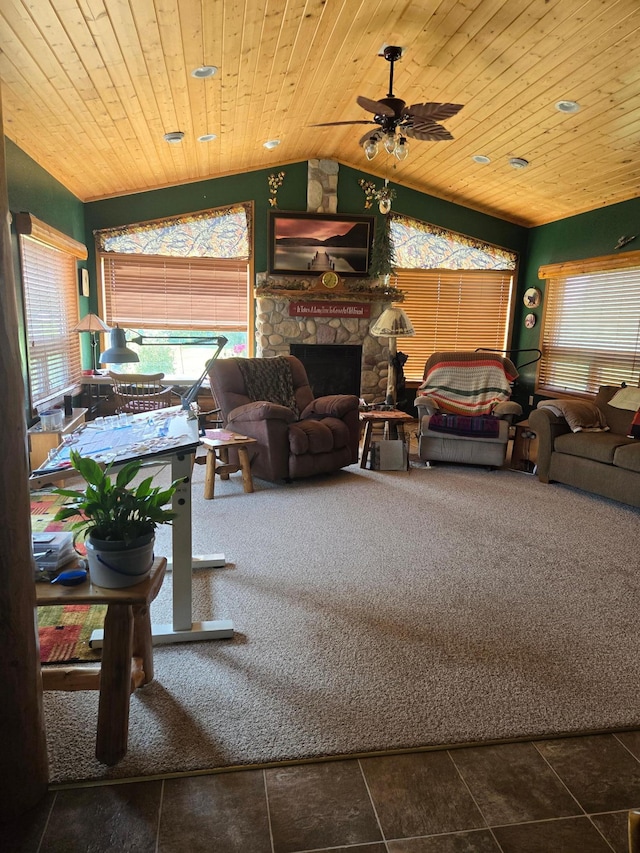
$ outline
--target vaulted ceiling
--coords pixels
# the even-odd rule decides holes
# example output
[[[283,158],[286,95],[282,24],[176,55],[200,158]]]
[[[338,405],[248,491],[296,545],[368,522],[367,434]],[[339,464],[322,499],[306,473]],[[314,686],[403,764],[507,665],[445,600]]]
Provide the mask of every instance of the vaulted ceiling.
[[[81,200],[92,200],[317,158],[332,159],[376,176],[525,225],[537,225],[638,196],[640,184],[640,11],[638,0],[155,0],[2,0],[0,7],[0,76],[6,135]],[[376,101],[388,94],[390,65],[379,53],[389,43],[405,50],[394,71],[394,94],[410,105],[424,102],[463,103],[463,110],[442,122],[455,138],[444,141],[409,140],[409,156],[401,162],[383,150],[369,163],[358,141],[372,127],[358,124],[313,128],[320,123],[370,120],[373,116],[355,102],[359,94]],[[215,65],[218,73],[203,80],[190,75],[193,68]],[[580,111],[563,114],[554,105],[561,101],[577,101]],[[185,133],[180,144],[167,144],[162,135],[175,130]],[[513,157],[528,160],[528,167],[515,170],[508,161]],[[262,143],[275,139],[281,143],[269,151]],[[473,154],[491,159],[485,165],[473,161]],[[197,141],[204,134],[216,134],[213,141]]]

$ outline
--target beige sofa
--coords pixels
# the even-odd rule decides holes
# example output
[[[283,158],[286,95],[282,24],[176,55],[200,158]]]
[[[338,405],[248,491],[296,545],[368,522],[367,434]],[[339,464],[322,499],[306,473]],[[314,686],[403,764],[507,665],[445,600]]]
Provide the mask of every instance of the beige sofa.
[[[621,388],[614,386],[601,386],[594,401],[609,429],[601,432],[585,431],[572,432],[567,419],[572,420],[570,410],[564,415],[555,412],[553,406],[554,401],[543,401],[550,407],[538,408],[531,412],[528,419],[530,427],[538,438],[537,475],[542,483],[559,482],[640,508],[640,440],[627,437],[635,411],[613,407],[608,403]],[[566,400],[557,403],[567,404]]]

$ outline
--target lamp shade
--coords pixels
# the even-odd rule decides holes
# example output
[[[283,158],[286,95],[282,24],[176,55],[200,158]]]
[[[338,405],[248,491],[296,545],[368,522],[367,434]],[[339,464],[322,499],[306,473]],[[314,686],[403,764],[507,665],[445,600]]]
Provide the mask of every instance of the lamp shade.
[[[117,327],[110,330],[110,346],[106,351],[101,354],[99,359],[101,363],[114,364],[139,362],[139,358],[137,354],[126,346],[126,337],[125,330]]]
[[[404,310],[398,307],[390,307],[385,310],[376,321],[370,330],[371,335],[378,337],[386,337],[415,336],[415,331],[409,318]]]
[[[75,327],[73,327],[73,331],[80,332],[110,332],[111,328],[97,315],[92,313],[88,313],[83,317]]]

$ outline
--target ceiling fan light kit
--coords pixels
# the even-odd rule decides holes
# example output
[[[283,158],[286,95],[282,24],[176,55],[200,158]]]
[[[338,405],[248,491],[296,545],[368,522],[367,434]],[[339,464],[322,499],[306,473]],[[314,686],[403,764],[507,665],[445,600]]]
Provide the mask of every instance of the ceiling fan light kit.
[[[403,55],[403,47],[385,44],[380,55],[390,63],[389,80],[389,89],[387,97],[375,100],[359,95],[356,100],[359,106],[373,115],[373,119],[322,123],[314,126],[318,127],[357,124],[375,124],[377,128],[366,133],[359,141],[368,160],[372,160],[379,152],[379,143],[382,142],[386,152],[402,162],[408,155],[407,137],[424,141],[437,141],[454,139],[451,134],[440,122],[458,113],[462,108],[461,104],[426,102],[408,106],[405,101],[395,96],[393,92],[394,63]]]

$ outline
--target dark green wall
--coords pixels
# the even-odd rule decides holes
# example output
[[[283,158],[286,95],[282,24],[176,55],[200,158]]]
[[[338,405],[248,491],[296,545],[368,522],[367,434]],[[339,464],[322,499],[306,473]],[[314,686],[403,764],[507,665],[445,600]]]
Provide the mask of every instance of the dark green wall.
[[[84,221],[84,204],[12,142],[5,137],[8,198],[9,208],[12,213],[28,212],[49,225],[72,237],[82,244],[87,244]],[[12,228],[12,242],[13,264],[17,299],[19,308],[19,337],[23,361],[26,365],[26,344],[22,314],[22,291],[20,285],[20,260],[17,236]],[[80,298],[80,314],[87,313],[87,299]],[[25,369],[25,399],[29,400],[28,383]],[[88,363],[90,356],[87,342],[84,356]],[[32,422],[31,414],[27,412],[28,424]]]
[[[91,306],[95,308],[93,230],[180,214],[245,201],[254,202],[255,271],[265,270],[267,265],[267,212],[270,208],[268,175],[283,170],[285,177],[277,197],[280,210],[306,210],[307,162],[303,162],[105,200],[83,204],[7,139],[9,202],[12,210],[26,210],[86,244],[90,253],[88,265],[92,284]],[[619,236],[640,233],[640,198],[531,229],[527,229],[444,200],[390,182],[397,193],[392,205],[395,211],[516,251],[521,255],[516,299],[512,345],[521,348],[538,346],[540,323],[531,330],[524,329],[525,308],[522,297],[526,287],[537,286],[544,290],[544,283],[537,279],[537,268],[542,264],[612,253]],[[341,164],[338,179],[338,195],[341,213],[364,213],[365,196],[358,182],[362,177],[381,187],[384,181]],[[518,400],[525,403],[534,386],[535,366],[522,371]],[[637,249],[638,243],[631,243],[626,250]],[[541,319],[542,306],[533,312]]]
[[[527,262],[516,308],[515,329],[521,347],[535,347],[539,345],[540,325],[544,304],[545,282],[538,279],[538,270],[542,265],[599,256],[640,249],[640,240],[633,241],[619,251],[614,248],[620,236],[640,235],[640,197],[627,201],[530,229],[527,250]],[[531,331],[524,327],[524,315],[530,311],[523,305],[522,294],[527,287],[537,287],[542,291],[543,297],[541,306],[533,311],[539,320]],[[536,368],[532,368],[522,376],[528,387],[533,388]]]
[[[285,171],[285,178],[277,194],[278,208],[285,210],[306,210],[307,162],[225,177],[87,203],[85,207],[85,223],[88,237],[95,230],[202,210],[240,202],[254,201],[255,270],[259,271],[267,269],[267,211],[270,207],[268,176],[275,171]],[[90,252],[94,241],[90,239]]]

